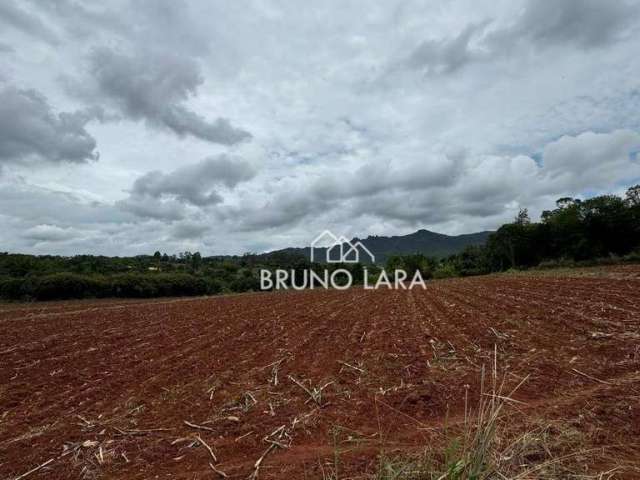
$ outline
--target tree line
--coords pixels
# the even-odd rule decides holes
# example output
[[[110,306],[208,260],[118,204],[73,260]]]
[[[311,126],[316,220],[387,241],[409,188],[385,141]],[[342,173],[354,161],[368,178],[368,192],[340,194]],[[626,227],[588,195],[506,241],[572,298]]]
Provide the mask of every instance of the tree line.
[[[624,197],[613,195],[602,195],[583,200],[576,198],[564,197],[557,200],[555,209],[543,212],[539,222],[532,222],[526,209],[522,209],[513,222],[504,225],[490,235],[484,246],[470,246],[460,253],[440,260],[419,254],[390,258],[387,264],[388,269],[403,265],[409,269],[420,268],[426,278],[479,275],[514,269],[524,269],[534,267],[574,266],[629,261],[640,261],[640,184],[628,189]]]
[[[86,255],[71,256],[41,256],[0,253],[0,297],[6,299],[35,299],[40,300],[112,297],[149,297],[199,295],[260,290],[259,269],[285,269],[301,275],[305,269],[348,268],[357,284],[363,282],[363,270],[361,264],[312,264],[303,254],[284,251],[262,254],[247,253],[241,256],[220,256],[204,257],[198,252],[185,252],[172,256],[158,251],[151,255],[128,257],[113,257]],[[468,247],[459,254],[437,259],[420,252],[388,257],[386,270],[403,269],[411,276],[419,269],[424,279],[477,275],[514,269],[628,261],[640,261],[640,184],[628,189],[625,196],[603,195],[583,200],[567,197],[557,200],[555,209],[543,212],[538,222],[532,222],[526,209],[521,210],[513,222],[503,225],[489,237],[485,245]],[[367,266],[370,283],[374,283],[381,266]]]
[[[69,257],[59,256],[41,256],[0,253],[0,297],[13,300],[28,299],[45,300],[62,299],[116,297],[139,298],[217,294],[228,292],[241,292],[259,289],[259,284],[255,264],[249,256],[223,257],[204,257],[198,252],[184,252],[177,255],[168,255],[157,252],[153,255],[143,255],[132,257],[114,257],[83,255]]]

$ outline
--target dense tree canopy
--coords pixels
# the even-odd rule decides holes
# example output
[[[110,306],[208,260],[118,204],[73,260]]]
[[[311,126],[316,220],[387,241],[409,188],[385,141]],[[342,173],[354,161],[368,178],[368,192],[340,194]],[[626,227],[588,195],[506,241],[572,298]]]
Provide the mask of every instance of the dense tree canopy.
[[[454,264],[460,274],[483,273],[505,270],[509,268],[525,268],[535,266],[545,262],[561,260],[579,262],[614,256],[619,257],[629,254],[640,247],[640,185],[628,189],[625,199],[612,195],[603,195],[584,200],[565,197],[558,199],[555,209],[542,212],[540,223],[531,222],[526,210],[522,210],[513,222],[504,225],[491,235],[484,247],[468,249],[461,254],[450,257],[447,261]]]

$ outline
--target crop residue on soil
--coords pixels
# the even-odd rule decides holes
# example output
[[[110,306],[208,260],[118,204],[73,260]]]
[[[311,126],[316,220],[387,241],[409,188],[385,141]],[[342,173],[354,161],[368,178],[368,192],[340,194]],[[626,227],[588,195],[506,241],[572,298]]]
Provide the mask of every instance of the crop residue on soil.
[[[0,305],[0,478],[14,478],[41,466],[26,478],[68,479],[73,478],[246,478],[255,473],[261,478],[321,478],[339,450],[341,475],[373,473],[379,451],[408,454],[437,443],[445,419],[453,426],[463,417],[465,392],[477,401],[481,366],[490,364],[497,348],[500,370],[513,385],[530,375],[515,397],[519,402],[508,423],[513,432],[541,422],[564,426],[580,439],[580,448],[616,448],[610,465],[583,457],[584,468],[604,470],[626,462],[633,473],[633,459],[639,458],[640,424],[640,267],[609,269],[598,275],[501,276],[433,282],[424,290],[401,291],[369,290],[284,292],[176,300],[68,302]]]

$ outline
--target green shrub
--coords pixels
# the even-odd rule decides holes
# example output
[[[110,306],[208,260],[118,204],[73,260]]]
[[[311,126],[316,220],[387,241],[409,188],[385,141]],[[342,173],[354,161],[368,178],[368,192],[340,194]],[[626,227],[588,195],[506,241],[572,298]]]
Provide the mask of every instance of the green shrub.
[[[0,280],[0,298],[8,299],[13,300],[18,300],[23,298],[26,296],[22,286],[26,280],[14,278],[6,277],[1,279]]]
[[[449,263],[445,263],[440,265],[434,270],[433,274],[433,278],[438,279],[448,278],[460,276],[454,265]]]
[[[23,280],[22,288],[23,296],[27,296],[39,300],[53,300],[76,299],[102,297],[107,296],[110,292],[108,286],[101,277],[94,277],[69,273],[60,273],[56,274],[50,275]]]
[[[84,275],[69,273],[59,273],[45,276],[16,278],[4,277],[0,278],[0,298],[12,300],[32,299],[39,300],[57,300],[110,297],[135,298],[146,298],[168,296],[190,296],[220,293],[223,288],[219,281],[184,273],[174,274],[152,274],[132,273],[118,274],[110,276]]]
[[[258,279],[254,277],[250,276],[240,276],[232,281],[229,286],[233,292],[239,292],[256,291],[260,290],[260,283]]]
[[[224,284],[218,280],[214,278],[208,278],[206,279],[207,289],[207,294],[212,295],[218,294],[223,292],[224,286]]]
[[[121,274],[119,275],[115,275],[109,278],[112,295],[116,297],[139,298],[159,296],[155,283],[150,279],[150,275],[134,274]]]
[[[192,275],[184,274],[165,274],[154,276],[158,284],[158,288],[163,296],[191,296],[204,295],[209,293],[209,284],[204,278]],[[166,285],[170,285],[170,290],[165,288]]]
[[[204,295],[209,293],[209,282],[203,278],[184,273],[179,273],[175,274],[123,274],[110,277],[111,291],[113,296],[120,297],[144,298],[170,296],[185,296]]]

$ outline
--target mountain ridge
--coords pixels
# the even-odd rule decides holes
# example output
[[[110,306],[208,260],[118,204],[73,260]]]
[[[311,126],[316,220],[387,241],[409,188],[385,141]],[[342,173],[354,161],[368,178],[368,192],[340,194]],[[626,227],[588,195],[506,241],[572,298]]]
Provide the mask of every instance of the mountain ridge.
[[[448,235],[424,229],[420,229],[415,232],[405,235],[385,236],[371,235],[365,238],[354,237],[350,242],[354,244],[359,241],[375,256],[376,263],[380,264],[385,262],[390,255],[420,253],[428,256],[440,258],[461,252],[467,246],[484,244],[492,231],[483,231],[457,235]],[[310,260],[311,252],[311,247],[290,247],[269,252],[266,255],[281,253],[300,253]],[[317,248],[314,254],[315,258],[323,258],[326,253],[326,248]]]

